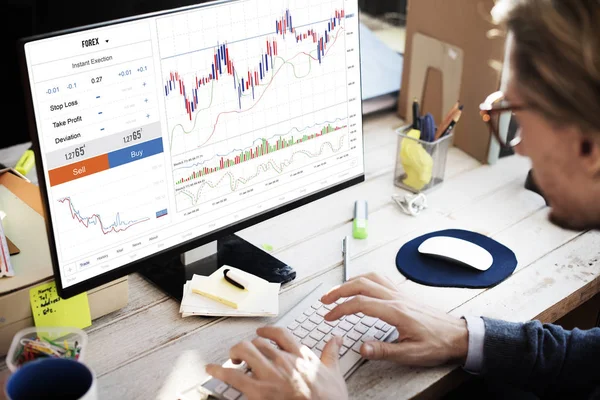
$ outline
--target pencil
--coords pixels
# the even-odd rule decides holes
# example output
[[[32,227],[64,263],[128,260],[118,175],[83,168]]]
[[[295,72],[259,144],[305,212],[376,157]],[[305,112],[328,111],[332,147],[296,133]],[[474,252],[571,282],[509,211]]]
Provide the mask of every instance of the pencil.
[[[442,138],[450,134],[453,130],[455,126],[458,122],[459,121],[462,114],[462,110],[458,110],[455,115],[451,122],[448,126],[447,128],[441,136],[440,138]]]
[[[455,113],[459,110],[460,106],[460,101],[457,101],[450,111],[447,113],[442,122],[438,127],[435,134],[434,139],[434,141],[440,138],[444,132],[446,130],[453,119]]]
[[[455,109],[451,115],[450,113],[450,118],[444,121],[444,123],[437,129],[439,129],[436,133],[434,140],[436,140],[440,139],[447,130],[452,122],[456,117],[458,114],[459,118],[462,113],[463,106],[461,104],[456,110]]]

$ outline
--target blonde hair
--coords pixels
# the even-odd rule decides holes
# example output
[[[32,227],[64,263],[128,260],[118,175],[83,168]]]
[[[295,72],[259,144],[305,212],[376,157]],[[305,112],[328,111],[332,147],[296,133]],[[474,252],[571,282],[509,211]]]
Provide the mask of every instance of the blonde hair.
[[[566,124],[578,126],[582,131],[600,133],[600,0],[498,0],[492,12],[495,22],[504,25],[514,38],[511,58],[512,70],[517,81],[519,94],[528,105],[543,115],[546,119],[561,125]]]

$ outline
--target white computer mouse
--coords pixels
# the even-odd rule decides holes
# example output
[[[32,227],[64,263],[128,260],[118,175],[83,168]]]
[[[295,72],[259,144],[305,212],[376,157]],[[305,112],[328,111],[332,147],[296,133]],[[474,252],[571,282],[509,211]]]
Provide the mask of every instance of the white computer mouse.
[[[477,245],[465,240],[447,236],[437,236],[424,240],[417,250],[422,254],[440,258],[465,266],[473,268],[480,271],[485,271],[490,268],[493,263],[493,257],[487,250]]]

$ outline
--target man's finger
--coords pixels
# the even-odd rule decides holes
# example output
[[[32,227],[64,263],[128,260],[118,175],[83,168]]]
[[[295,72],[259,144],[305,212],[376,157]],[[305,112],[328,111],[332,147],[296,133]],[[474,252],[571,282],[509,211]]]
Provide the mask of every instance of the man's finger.
[[[272,363],[255,347],[253,343],[246,341],[242,341],[230,349],[230,359],[235,360],[242,360],[247,364],[248,368],[252,370],[254,375],[256,375],[258,379],[271,378],[277,374],[275,369]]]
[[[325,365],[331,368],[336,368],[334,369],[339,370],[339,351],[342,344],[342,337],[338,336],[334,336],[331,340],[328,341],[323,350],[321,357],[321,362]]]
[[[362,296],[363,295],[358,295],[332,309],[329,313],[324,316],[324,320],[332,321],[336,320],[343,316],[359,313],[361,312],[368,316],[378,318],[390,324],[395,326],[399,325],[401,316],[396,307],[394,302]]]
[[[300,350],[300,346],[291,333],[288,332],[287,329],[271,326],[266,326],[257,329],[257,334],[261,337],[266,339],[273,340],[281,349],[298,357],[302,357]]]
[[[375,341],[364,342],[361,347],[360,352],[365,359],[372,360],[384,360],[393,361],[405,365],[416,365],[426,360],[419,359],[423,354],[423,349],[417,349],[418,345],[414,343],[391,343]]]
[[[216,378],[234,387],[239,391],[246,394],[255,390],[259,383],[250,376],[239,370],[230,368],[225,368],[219,365],[209,364],[206,368],[207,373]]]
[[[356,279],[364,278],[370,280],[379,284],[383,286],[392,291],[397,291],[398,288],[396,286],[390,278],[379,274],[374,272],[370,272],[365,274],[354,277],[349,279],[349,281]]]
[[[262,338],[255,338],[253,342],[257,349],[262,353],[277,366],[284,369],[288,373],[293,370],[293,364],[289,358],[292,357],[290,354],[278,349],[271,343],[267,340]]]
[[[330,304],[341,298],[345,298],[360,295],[385,300],[391,300],[395,298],[394,293],[385,286],[364,277],[353,279],[333,289],[323,296],[321,301],[326,304]]]

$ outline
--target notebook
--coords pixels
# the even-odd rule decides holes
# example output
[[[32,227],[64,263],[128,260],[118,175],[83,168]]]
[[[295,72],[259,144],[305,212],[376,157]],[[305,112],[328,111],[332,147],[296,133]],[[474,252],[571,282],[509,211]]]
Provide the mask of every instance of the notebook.
[[[265,280],[230,266],[224,266],[208,277],[195,274],[184,286],[183,297],[180,308],[180,312],[184,318],[195,315],[212,316],[238,316],[242,317],[263,316],[277,316],[279,309],[278,294],[279,296],[280,283],[271,283]],[[242,275],[249,284],[247,290],[240,289],[225,280],[222,272],[226,269],[233,270]]]

